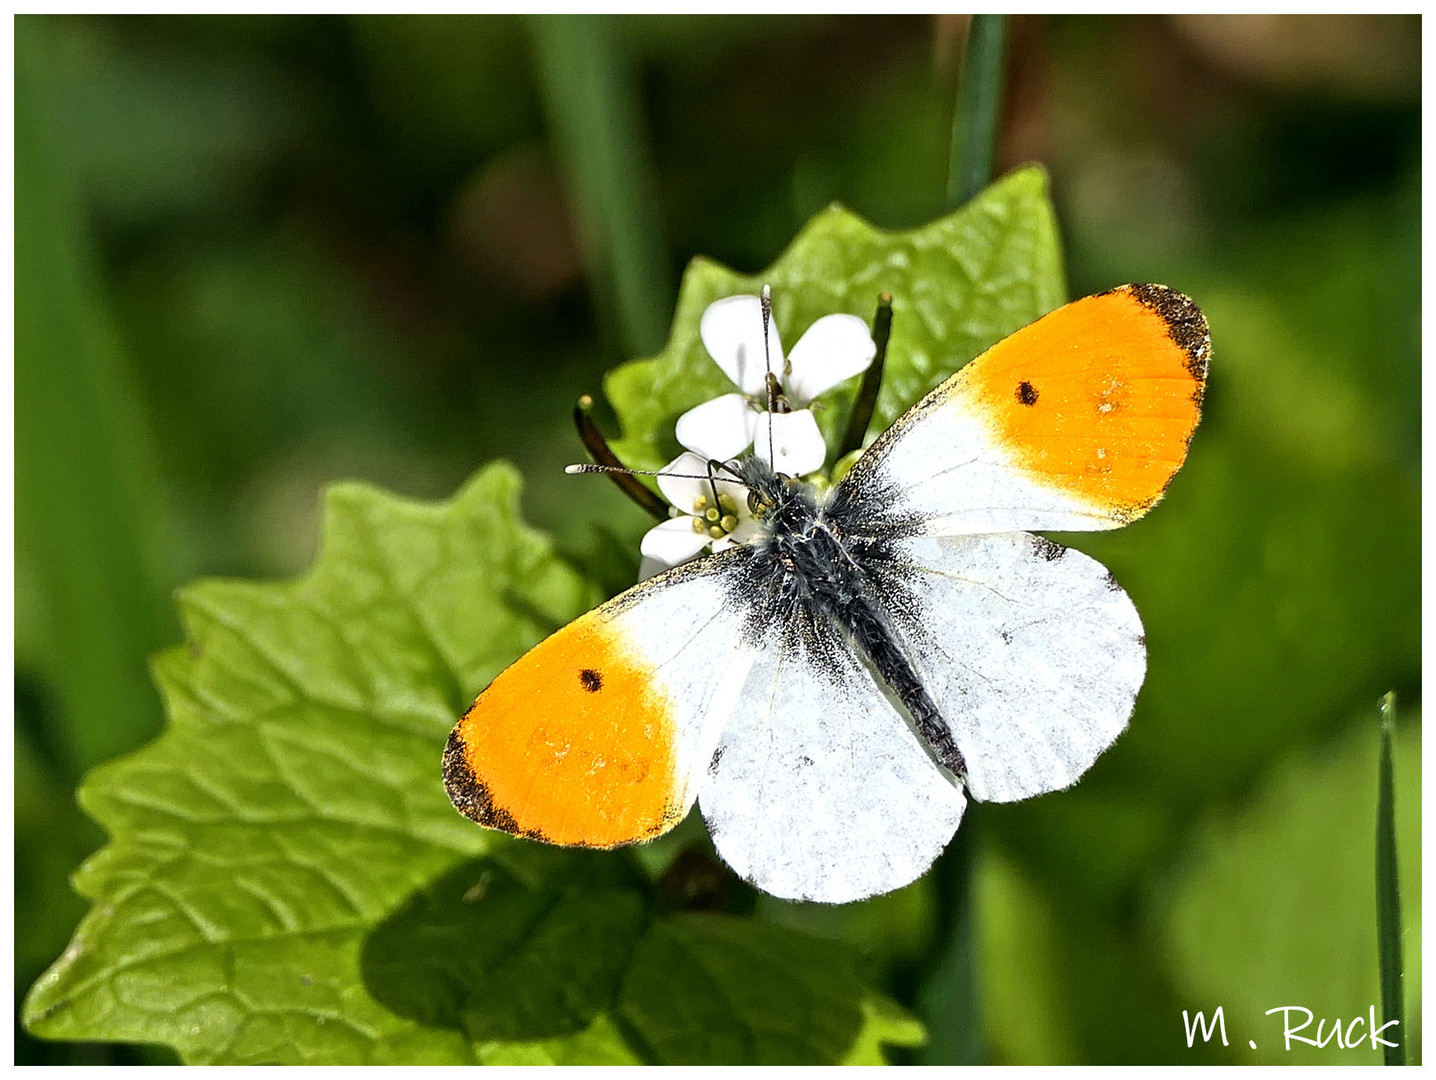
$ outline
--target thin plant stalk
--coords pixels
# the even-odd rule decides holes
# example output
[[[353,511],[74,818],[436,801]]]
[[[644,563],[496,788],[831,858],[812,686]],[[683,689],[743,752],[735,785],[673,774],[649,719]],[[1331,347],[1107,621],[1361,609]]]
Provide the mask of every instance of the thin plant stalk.
[[[51,138],[54,126],[42,57],[44,23],[32,18],[18,20],[15,83],[15,199],[26,211],[15,216],[14,359],[15,541],[47,620],[47,679],[56,691],[58,714],[45,749],[54,754],[67,781],[102,761],[136,748],[159,729],[162,711],[147,670],[147,656],[177,634],[164,567],[166,547],[157,469],[149,444],[143,406],[109,316],[81,190]]]
[[[930,1041],[916,1057],[921,1064],[978,1064],[982,1041],[976,970],[974,869],[980,836],[979,820],[970,801],[966,818],[956,840],[937,858],[932,875],[939,903],[938,924],[929,954],[934,958],[919,987],[916,1003],[918,1014],[928,1028]],[[1005,15],[974,15],[971,24],[954,119],[948,197],[953,206],[965,203],[985,187],[992,175],[1003,78]]]
[[[1396,849],[1392,749],[1395,726],[1395,693],[1389,691],[1380,702],[1381,721],[1376,834],[1376,883],[1378,951],[1383,1023],[1399,1020],[1396,1039],[1387,1040],[1398,1045],[1383,1047],[1385,1065],[1402,1065],[1406,1064],[1401,908]]]
[[[864,374],[845,431],[834,459],[838,460],[861,448],[877,402],[893,320],[892,295],[884,291],[880,295],[872,326],[872,334],[876,349],[873,361]]]
[[[573,417],[580,439],[595,463],[613,470],[606,473],[625,495],[660,522],[669,518],[669,504],[649,489],[631,473],[623,471],[624,465],[609,446],[591,415],[592,397],[585,395],[580,398],[573,411]]]
[[[971,800],[956,838],[937,860],[931,873],[936,894],[939,927],[933,947],[934,961],[919,988],[915,1008],[928,1029],[929,1041],[917,1054],[917,1063],[929,1065],[980,1065],[982,1036],[976,976],[975,905],[973,878],[978,833]]]

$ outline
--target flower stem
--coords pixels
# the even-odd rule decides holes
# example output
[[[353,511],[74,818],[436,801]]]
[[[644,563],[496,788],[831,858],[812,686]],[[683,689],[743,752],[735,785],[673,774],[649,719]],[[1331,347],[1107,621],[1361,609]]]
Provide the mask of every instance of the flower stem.
[[[1406,1065],[1402,946],[1402,921],[1395,838],[1394,791],[1392,752],[1395,724],[1395,693],[1389,691],[1380,702],[1381,717],[1376,842],[1377,935],[1383,1022],[1400,1021],[1396,1039],[1388,1040],[1399,1045],[1383,1047],[1385,1065]]]
[[[619,25],[612,17],[585,15],[537,15],[529,21],[552,140],[577,214],[579,231],[590,277],[601,299],[600,317],[616,321],[623,352],[636,356],[659,350],[666,336],[672,305],[654,183],[642,134],[642,112],[633,71],[624,47]]]
[[[878,306],[873,319],[872,330],[876,350],[873,361],[865,372],[844,433],[834,460],[839,460],[854,451],[862,448],[865,435],[872,418],[881,384],[887,348],[891,333],[893,313],[891,293],[883,292],[879,297]]]
[[[581,440],[596,464],[620,470],[624,469],[624,465],[611,449],[591,415],[592,397],[585,395],[580,398],[573,411],[574,422]],[[668,504],[632,474],[624,471],[615,471],[606,473],[620,489],[642,508],[661,521],[669,519]]]
[[[991,179],[1000,110],[1005,48],[1005,14],[975,14],[971,20],[953,123],[948,191],[949,204],[961,206],[981,191]]]
[[[936,896],[938,927],[930,946],[933,962],[919,988],[915,1005],[928,1030],[929,1042],[917,1054],[917,1063],[931,1065],[979,1065],[982,1041],[981,1022],[977,998],[973,875],[977,840],[972,801],[968,802],[965,818],[957,836],[935,863],[931,874]]]

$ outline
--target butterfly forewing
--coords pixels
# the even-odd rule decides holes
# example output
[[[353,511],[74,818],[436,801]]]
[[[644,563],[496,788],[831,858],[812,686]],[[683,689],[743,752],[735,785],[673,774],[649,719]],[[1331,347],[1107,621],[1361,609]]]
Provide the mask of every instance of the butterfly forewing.
[[[870,496],[888,513],[921,518],[926,533],[948,535],[1042,529],[1087,530],[1115,528],[1142,515],[1159,499],[1182,462],[1200,413],[1209,349],[1207,326],[1198,308],[1182,294],[1158,285],[1130,285],[1068,304],[996,344],[928,395],[878,438],[843,481]]]

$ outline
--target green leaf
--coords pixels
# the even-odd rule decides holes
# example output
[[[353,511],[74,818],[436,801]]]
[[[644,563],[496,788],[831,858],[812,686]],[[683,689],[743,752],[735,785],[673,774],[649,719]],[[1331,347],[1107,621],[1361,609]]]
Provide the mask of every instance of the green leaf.
[[[844,1063],[854,1058],[879,1064],[878,1040],[912,1046],[922,1043],[921,1026],[881,1005],[864,1007],[866,994],[857,974],[857,955],[840,946],[756,922],[724,916],[694,915],[659,923],[637,949],[623,989],[620,1011],[658,1062],[668,1064],[714,1063],[749,1064]],[[865,1028],[866,1034],[855,1041],[856,1032]]]
[[[889,233],[875,229],[839,205],[818,213],[772,266],[758,275],[744,276],[703,258],[692,261],[683,279],[672,333],[664,350],[655,357],[627,364],[612,372],[604,385],[625,433],[613,448],[631,468],[659,468],[677,454],[673,423],[687,409],[733,388],[702,346],[697,327],[704,308],[726,295],[758,292],[764,282],[772,286],[774,320],[789,348],[818,317],[843,311],[871,320],[881,291],[893,294],[894,319],[886,372],[871,431],[880,433],[913,403],[982,350],[1062,303],[1065,298],[1058,235],[1044,170],[1029,166],[1003,177],[959,211],[913,231]],[[858,379],[825,400],[818,420],[831,447],[845,422]]]
[[[75,877],[78,890],[95,903],[66,952],[32,990],[23,1010],[27,1027],[40,1037],[163,1042],[195,1063],[629,1063],[653,1058],[716,1061],[734,1045],[745,1060],[880,1061],[880,1044],[920,1041],[922,1028],[868,992],[846,947],[755,921],[662,918],[644,862],[629,855],[551,849],[478,829],[452,809],[442,787],[439,762],[449,729],[480,688],[542,635],[600,599],[517,515],[518,479],[508,466],[486,468],[448,504],[418,504],[353,484],[329,492],[323,553],[308,576],[288,584],[203,582],[180,595],[187,645],[162,654],[153,665],[171,724],[149,748],[93,771],[80,790],[82,804],[111,834],[111,842]],[[712,1026],[713,1039],[685,1041],[696,1023]]]
[[[887,1063],[883,1048],[888,1045],[906,1048],[922,1047],[928,1039],[923,1024],[887,999],[869,992],[861,1001],[864,1023],[857,1040],[839,1063],[845,1065],[879,1065]]]
[[[595,853],[501,843],[492,857],[463,863],[420,891],[376,929],[366,943],[362,959],[363,980],[378,999],[394,1011],[424,1024],[464,1031],[474,1043],[532,1042],[585,1030],[611,1001],[646,920],[642,898],[623,860]]]
[[[190,1061],[311,1062],[379,1060],[472,1061],[459,1032],[429,1029],[385,1007],[361,985],[360,962],[368,932],[415,891],[489,846],[491,839],[453,812],[440,784],[439,761],[447,731],[478,689],[549,628],[583,611],[598,597],[554,556],[547,541],[518,523],[516,475],[499,465],[483,472],[448,505],[408,504],[358,486],[339,486],[328,495],[325,551],[309,576],[290,584],[202,583],[183,592],[179,603],[190,643],[161,655],[154,666],[171,722],[163,737],[142,752],[94,770],[81,789],[82,804],[114,838],[75,878],[79,891],[96,902],[63,958],[34,988],[26,1005],[27,1024],[43,1037],[165,1041]]]

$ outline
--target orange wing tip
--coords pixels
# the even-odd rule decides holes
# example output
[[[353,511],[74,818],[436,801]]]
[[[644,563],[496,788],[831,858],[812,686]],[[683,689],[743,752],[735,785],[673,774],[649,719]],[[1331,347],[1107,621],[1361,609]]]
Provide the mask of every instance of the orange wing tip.
[[[1072,302],[996,344],[954,378],[962,393],[953,398],[983,419],[1002,454],[1034,484],[1063,495],[1116,525],[1139,518],[1160,499],[1185,456],[1200,414],[1211,347],[1206,320],[1196,305],[1184,295],[1160,284],[1130,284]]]
[[[1169,339],[1187,355],[1186,368],[1196,383],[1192,399],[1200,407],[1204,395],[1210,352],[1210,336],[1206,318],[1195,303],[1182,293],[1160,284],[1129,284],[1109,291],[1109,294],[1126,294],[1159,316],[1164,322]]]

